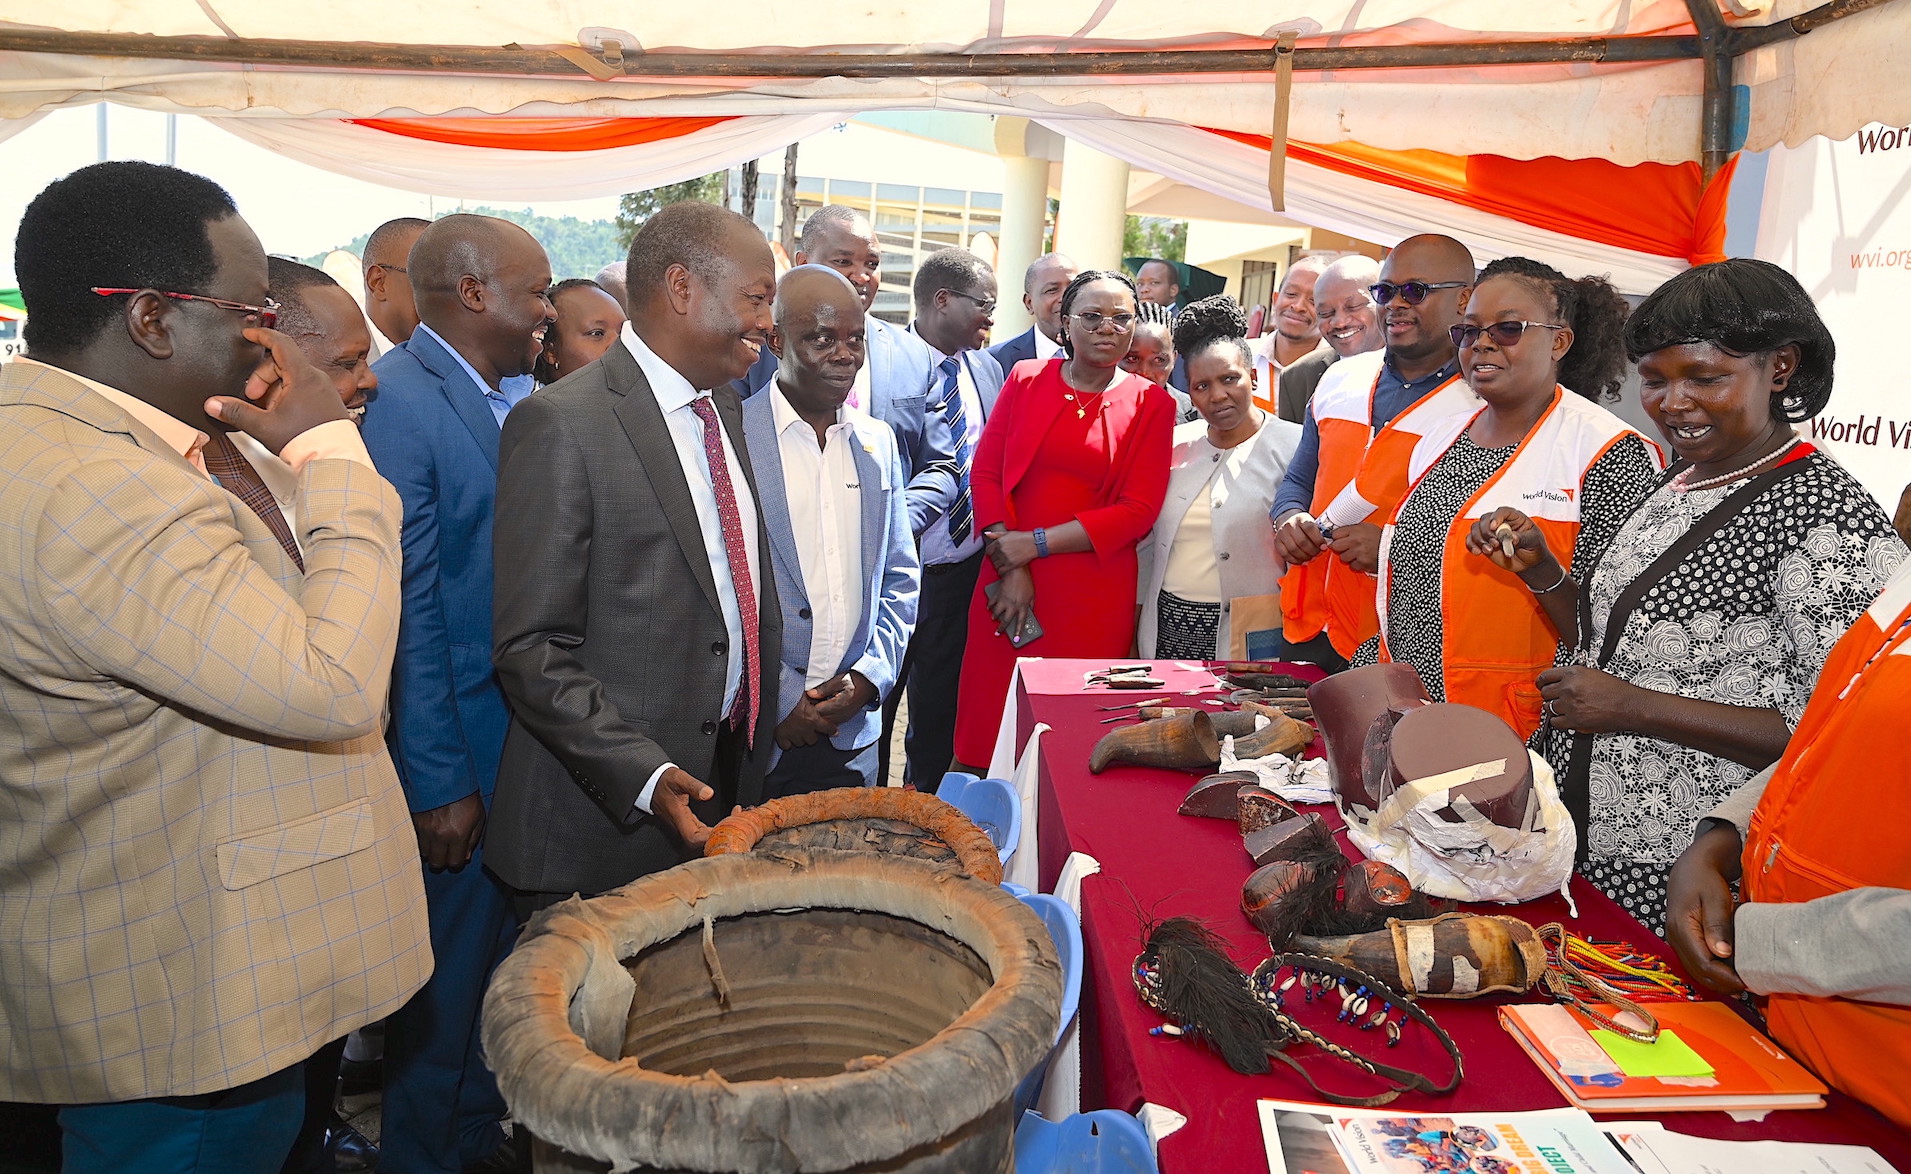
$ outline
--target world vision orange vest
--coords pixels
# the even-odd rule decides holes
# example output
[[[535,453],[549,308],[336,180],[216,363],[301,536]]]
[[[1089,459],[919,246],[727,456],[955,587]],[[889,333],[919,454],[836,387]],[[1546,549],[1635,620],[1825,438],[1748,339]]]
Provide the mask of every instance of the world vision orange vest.
[[[1440,419],[1480,402],[1457,376],[1447,380],[1402,411],[1376,436],[1373,429],[1373,403],[1384,361],[1384,350],[1343,358],[1328,369],[1310,402],[1319,435],[1319,461],[1310,513],[1318,520],[1344,525],[1382,520],[1408,488],[1407,464],[1415,442]],[[1336,651],[1345,659],[1378,631],[1374,577],[1351,569],[1330,553],[1324,552],[1308,563],[1291,568],[1281,581],[1284,635],[1296,644],[1325,632]]]
[[[1911,743],[1898,736],[1911,706],[1911,565],[1906,563],[1834,648],[1819,675],[1818,685],[1753,816],[1743,858],[1743,899],[1759,903],[1803,902],[1861,887],[1911,888]],[[1768,1025],[1779,1043],[1832,1085],[1871,1105],[1903,1128],[1911,1129],[1911,1007],[1791,994],[1773,994],[1766,1005]]]
[[[1516,575],[1465,549],[1464,538],[1477,519],[1507,505],[1532,517],[1560,562],[1569,565],[1580,527],[1581,492],[1586,473],[1613,444],[1636,431],[1606,410],[1556,385],[1552,404],[1523,439],[1508,462],[1473,496],[1448,527],[1442,564],[1443,672],[1445,700],[1479,707],[1502,717],[1525,740],[1539,728],[1541,699],[1535,677],[1553,663],[1559,639],[1532,590]],[[1478,411],[1446,417],[1415,446],[1409,464],[1410,486],[1415,484],[1478,416]],[[1385,640],[1389,559],[1399,504],[1390,513],[1381,547],[1378,602],[1382,660],[1391,660]]]

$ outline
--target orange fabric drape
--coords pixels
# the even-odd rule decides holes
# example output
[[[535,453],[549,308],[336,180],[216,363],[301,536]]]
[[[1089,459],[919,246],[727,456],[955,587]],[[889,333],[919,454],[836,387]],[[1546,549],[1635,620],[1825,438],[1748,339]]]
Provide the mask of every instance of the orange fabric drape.
[[[1708,186],[1697,163],[1621,166],[1602,159],[1545,158],[1521,160],[1491,155],[1458,156],[1423,150],[1389,151],[1350,142],[1328,146],[1289,142],[1288,157],[1357,177],[1454,202],[1544,229],[1600,243],[1700,264],[1723,259],[1724,213],[1736,156]],[[1209,128],[1209,132],[1265,151],[1272,145],[1269,137]]]
[[[660,117],[652,118],[482,118],[346,119],[353,124],[402,136],[461,146],[533,151],[575,152],[624,147],[677,138],[729,120],[724,117]]]

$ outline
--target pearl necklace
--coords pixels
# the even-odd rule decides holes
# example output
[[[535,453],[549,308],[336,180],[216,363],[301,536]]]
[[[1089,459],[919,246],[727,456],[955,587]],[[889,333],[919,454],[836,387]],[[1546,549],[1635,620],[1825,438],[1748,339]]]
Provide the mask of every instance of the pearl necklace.
[[[1771,462],[1789,451],[1804,440],[1802,436],[1795,435],[1778,448],[1743,467],[1730,473],[1694,482],[1688,480],[1694,465],[1682,471],[1673,479],[1672,488],[1677,492],[1685,493],[1719,487],[1740,479],[1762,466]]]

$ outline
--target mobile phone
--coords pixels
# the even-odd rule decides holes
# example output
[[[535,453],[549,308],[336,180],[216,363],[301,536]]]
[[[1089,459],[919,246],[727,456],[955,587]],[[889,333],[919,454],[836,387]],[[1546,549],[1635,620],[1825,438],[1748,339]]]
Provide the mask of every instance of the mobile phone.
[[[1044,635],[1044,630],[1036,617],[1030,611],[1019,632],[1005,632],[1013,648],[1020,649]],[[1000,591],[1000,581],[988,583],[985,589],[985,599],[992,605]]]

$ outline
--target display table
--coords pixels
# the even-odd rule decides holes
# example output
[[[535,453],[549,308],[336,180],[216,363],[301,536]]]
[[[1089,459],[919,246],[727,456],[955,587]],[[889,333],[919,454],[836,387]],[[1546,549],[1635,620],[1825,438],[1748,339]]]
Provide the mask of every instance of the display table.
[[[1160,1142],[1159,1160],[1165,1174],[1195,1171],[1250,1172],[1266,1166],[1255,1108],[1256,1099],[1319,1100],[1298,1075],[1278,1065],[1269,1076],[1239,1076],[1199,1044],[1147,1034],[1161,1019],[1139,1001],[1128,970],[1141,945],[1144,920],[1188,915],[1209,923],[1228,943],[1236,962],[1248,970],[1268,956],[1268,947],[1239,910],[1240,888],[1253,867],[1231,822],[1178,816],[1176,808],[1197,775],[1120,765],[1094,777],[1086,766],[1093,743],[1111,729],[1099,707],[1193,690],[1212,696],[1222,692],[1210,670],[1187,662],[1155,662],[1164,689],[1138,694],[1083,686],[1083,673],[1107,665],[1089,661],[1031,660],[1022,662],[1014,708],[1019,736],[1045,722],[1052,729],[1041,738],[1037,835],[1042,886],[1050,890],[1070,852],[1088,853],[1102,868],[1082,884],[1082,922],[1087,955],[1082,998],[1083,1109],[1110,1107],[1132,1112],[1151,1102],[1186,1115],[1187,1125]],[[1426,1001],[1425,1005],[1462,1048],[1466,1076],[1451,1097],[1405,1096],[1394,1104],[1403,1110],[1492,1112],[1561,1107],[1566,1102],[1498,1023],[1496,1010],[1507,998]],[[1739,1122],[1720,1110],[1659,1117],[1680,1132],[1734,1140],[1773,1139],[1870,1145],[1905,1174],[1911,1174],[1911,1140],[1869,1108],[1834,1092],[1824,1110],[1775,1111],[1758,1122]],[[1573,918],[1560,896],[1498,909],[1537,925],[1558,920],[1585,937],[1626,940],[1677,965],[1671,949],[1588,883],[1571,883],[1580,916]],[[1369,1096],[1383,1086],[1309,1047],[1296,1052],[1325,1088]],[[1437,1044],[1416,1024],[1385,1062],[1443,1076],[1450,1070]],[[1312,807],[1335,825],[1341,823],[1331,807]],[[1370,1035],[1358,1038],[1371,1050],[1383,1043]]]

